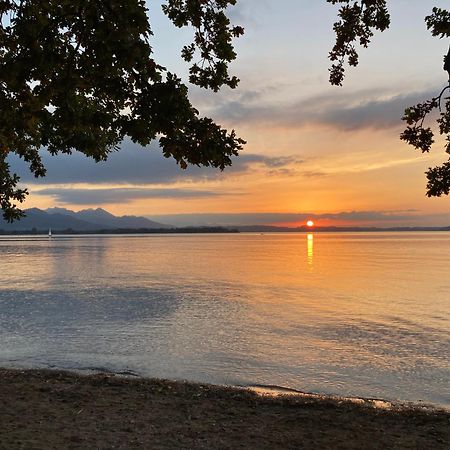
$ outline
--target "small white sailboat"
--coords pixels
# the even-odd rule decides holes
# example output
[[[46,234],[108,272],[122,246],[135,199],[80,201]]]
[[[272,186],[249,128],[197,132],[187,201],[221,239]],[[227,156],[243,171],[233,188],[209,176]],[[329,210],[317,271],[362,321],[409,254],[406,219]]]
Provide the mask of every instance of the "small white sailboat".
[[[51,228],[49,228],[48,235],[49,239],[50,238],[52,237],[52,233]]]

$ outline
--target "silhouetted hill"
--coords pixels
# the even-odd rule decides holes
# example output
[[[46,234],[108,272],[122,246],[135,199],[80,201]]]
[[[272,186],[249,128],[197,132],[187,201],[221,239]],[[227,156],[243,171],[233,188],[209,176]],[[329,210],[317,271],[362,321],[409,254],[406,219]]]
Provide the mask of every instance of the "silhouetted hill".
[[[97,225],[95,229],[102,228],[111,228],[116,229],[121,228],[126,229],[159,228],[157,229],[171,228],[171,226],[164,224],[152,221],[146,218],[137,216],[115,216],[102,208],[92,209],[87,209],[76,212],[62,208],[50,208],[46,210],[49,213],[58,213],[73,217],[77,219]]]
[[[51,208],[45,211],[37,208],[32,208],[25,211],[27,216],[10,224],[0,218],[0,230],[6,232],[39,230],[40,231],[45,231],[51,228],[53,230],[62,230],[87,231],[125,229],[131,230],[136,229],[168,229],[173,228],[168,225],[155,222],[143,217],[129,216],[117,217],[100,208],[94,210],[90,209],[76,212],[62,208]]]
[[[6,231],[22,231],[35,229],[38,230],[59,229],[61,230],[70,228],[82,231],[87,231],[93,229],[93,225],[85,221],[72,217],[57,213],[58,214],[49,214],[46,212],[37,208],[34,208],[26,210],[26,216],[19,221],[15,221],[14,223],[7,223],[2,219],[0,219],[0,229]]]

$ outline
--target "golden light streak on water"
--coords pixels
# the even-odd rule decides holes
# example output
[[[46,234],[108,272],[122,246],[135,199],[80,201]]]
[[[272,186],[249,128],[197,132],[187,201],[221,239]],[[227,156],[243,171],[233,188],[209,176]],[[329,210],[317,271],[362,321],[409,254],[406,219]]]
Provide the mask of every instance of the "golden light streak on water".
[[[313,267],[314,247],[314,238],[313,234],[308,234],[307,237],[307,261],[308,267],[312,268]]]

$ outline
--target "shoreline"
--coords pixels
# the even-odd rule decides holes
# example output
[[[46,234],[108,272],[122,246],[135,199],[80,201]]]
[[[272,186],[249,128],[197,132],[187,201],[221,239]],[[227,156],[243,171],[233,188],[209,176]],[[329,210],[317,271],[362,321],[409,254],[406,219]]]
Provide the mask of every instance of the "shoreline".
[[[420,409],[434,411],[442,411],[450,413],[450,404],[433,403],[422,400],[410,400],[398,398],[371,397],[367,396],[351,395],[313,391],[305,391],[290,387],[274,384],[231,384],[217,383],[192,379],[176,378],[162,378],[154,377],[140,373],[127,369],[117,371],[104,367],[85,366],[68,368],[64,368],[56,366],[42,366],[38,367],[30,365],[8,365],[4,366],[0,366],[0,377],[2,371],[21,372],[65,373],[81,377],[86,377],[100,375],[120,378],[131,380],[154,380],[166,382],[183,383],[229,389],[235,389],[254,392],[259,395],[271,397],[284,397],[295,396],[321,400],[333,400],[341,402],[347,402],[356,403],[383,409],[392,408],[405,408]]]
[[[0,448],[16,449],[21,448],[77,448],[239,448],[373,448],[374,442],[377,448],[450,448],[450,411],[429,405],[403,404],[375,399],[359,399],[332,397],[296,392],[267,392],[271,387],[249,388],[211,385],[186,382],[122,376],[109,373],[82,374],[67,371],[40,369],[0,369]],[[380,401],[389,405],[377,405]]]

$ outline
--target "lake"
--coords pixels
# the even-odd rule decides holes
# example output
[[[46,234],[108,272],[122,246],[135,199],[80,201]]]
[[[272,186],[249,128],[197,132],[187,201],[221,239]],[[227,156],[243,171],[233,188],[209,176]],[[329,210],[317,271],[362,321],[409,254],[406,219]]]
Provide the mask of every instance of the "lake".
[[[0,238],[0,366],[122,371],[147,376],[236,385],[274,385],[310,392],[429,403],[450,406],[450,232],[387,233],[323,233],[151,235],[102,236],[6,237]]]

